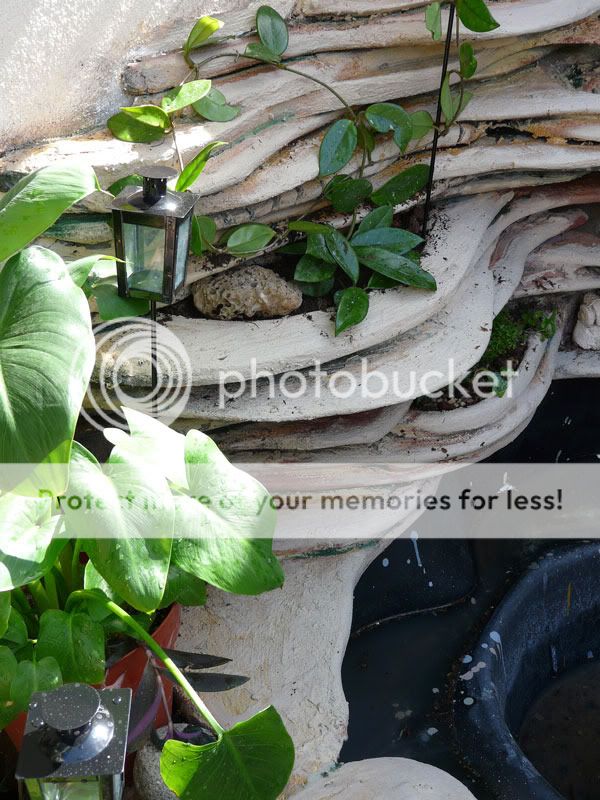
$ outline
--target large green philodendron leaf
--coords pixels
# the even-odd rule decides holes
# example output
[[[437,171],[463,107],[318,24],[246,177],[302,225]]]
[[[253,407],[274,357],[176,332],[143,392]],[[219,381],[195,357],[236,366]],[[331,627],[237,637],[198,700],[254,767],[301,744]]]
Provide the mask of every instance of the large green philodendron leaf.
[[[7,193],[0,200],[0,262],[10,257],[43,233],[48,228],[72,205],[98,189],[97,179],[92,167],[81,164],[72,164],[67,166],[61,165],[44,167],[24,177]]]
[[[32,694],[39,691],[49,691],[58,687],[64,682],[58,662],[54,657],[49,657],[38,658],[34,661],[22,661],[17,665],[17,669],[11,684],[10,697],[16,711],[21,712],[26,711]]]
[[[91,454],[76,443],[73,448],[67,501],[64,505],[67,532],[70,536],[85,539],[84,548],[88,553],[97,571],[122,598],[137,610],[151,612],[159,607],[165,589],[171,556],[174,514],[173,496],[166,480],[161,474],[138,461],[121,457],[111,458],[103,470]]]
[[[37,579],[46,573],[52,566],[67,542],[67,538],[60,537],[63,527],[63,516],[52,516],[52,505],[49,498],[30,498],[7,494],[0,497],[0,592],[7,592]]]
[[[226,591],[252,595],[279,587],[283,584],[284,577],[281,567],[272,552],[272,538],[275,528],[276,516],[267,491],[259,482],[230,463],[210,438],[197,431],[190,431],[186,437],[173,431],[163,424],[137,411],[123,408],[132,435],[113,430],[105,431],[108,439],[116,445],[113,456],[134,458],[147,469],[149,465],[162,474],[184,493],[175,496],[175,539],[173,543],[172,564],[186,572]]]
[[[93,620],[87,613],[78,611],[68,612],[55,609],[51,609],[44,612],[41,617],[36,652],[38,659],[55,659],[60,669],[64,682],[100,683],[104,678],[105,668],[105,645],[104,630],[101,624]]]
[[[0,592],[0,639],[2,638],[7,630],[11,607],[11,596],[10,592]]]
[[[277,518],[267,490],[251,476],[233,466],[209,437],[197,431],[189,431],[185,443],[185,456],[190,496],[176,496],[175,530],[177,538],[174,543],[172,561],[183,569],[226,591],[241,594],[255,595],[282,586],[284,579],[283,571],[272,551],[272,538]]]
[[[40,247],[31,247],[12,257],[0,273],[0,445],[0,463],[10,463],[68,465],[72,440],[77,419],[95,360],[95,343],[91,328],[89,309],[84,293],[73,282],[62,260],[57,254]],[[63,492],[67,482],[67,468],[57,468],[44,473],[44,487],[56,494]],[[22,482],[24,474],[20,470],[17,475],[2,475],[1,488],[9,490]]]
[[[294,745],[277,711],[271,706],[249,719],[222,733],[216,742],[199,746],[173,740],[166,741],[161,757],[161,774],[167,786],[182,800],[214,800],[217,796],[221,800],[275,800],[287,784],[294,762]]]

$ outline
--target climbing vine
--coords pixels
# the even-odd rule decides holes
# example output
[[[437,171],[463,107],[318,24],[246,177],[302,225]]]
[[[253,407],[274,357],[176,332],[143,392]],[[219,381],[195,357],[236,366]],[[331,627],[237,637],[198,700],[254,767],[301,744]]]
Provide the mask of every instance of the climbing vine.
[[[243,52],[235,51],[198,59],[196,52],[207,44],[233,37],[217,35],[224,25],[220,20],[205,15],[195,23],[181,52],[191,70],[181,85],[164,95],[160,104],[126,107],[108,120],[108,127],[117,138],[132,142],[153,142],[171,133],[181,172],[175,188],[180,191],[189,190],[201,174],[213,150],[226,142],[210,142],[185,168],[178,147],[174,116],[188,106],[203,119],[220,122],[232,120],[240,113],[210,81],[199,79],[199,69],[221,58],[245,59],[282,71],[296,74],[325,88],[337,99],[345,114],[326,130],[319,149],[319,177],[324,197],[341,217],[338,226],[302,219],[289,222],[283,235],[263,223],[245,224],[219,235],[213,218],[204,215],[194,217],[191,248],[195,254],[228,254],[241,257],[280,247],[282,251],[299,256],[294,275],[304,294],[314,297],[333,296],[336,309],[335,335],[361,322],[368,315],[370,290],[407,286],[428,291],[436,291],[435,277],[421,267],[420,249],[425,240],[439,137],[446,135],[473,97],[465,85],[477,72],[477,61],[472,43],[461,40],[460,24],[474,32],[488,32],[498,27],[484,0],[450,0],[430,3],[425,12],[425,23],[434,40],[442,39],[444,19],[447,15],[446,43],[435,120],[427,109],[409,112],[394,102],[379,102],[362,109],[354,108],[336,89],[324,81],[293,66],[294,62],[283,60],[290,41],[287,23],[273,7],[261,6],[256,13],[257,42],[249,43]],[[417,143],[433,131],[431,162],[410,165],[376,189],[367,177],[380,136],[391,137],[402,157],[411,143]],[[421,235],[393,226],[394,211],[419,195],[426,189],[424,225]],[[456,66],[449,67],[454,35],[457,52]]]

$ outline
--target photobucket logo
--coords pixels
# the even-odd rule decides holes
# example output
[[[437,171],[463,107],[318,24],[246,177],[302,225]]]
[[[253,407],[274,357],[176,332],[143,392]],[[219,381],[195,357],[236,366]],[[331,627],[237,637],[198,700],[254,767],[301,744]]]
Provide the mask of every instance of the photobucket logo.
[[[96,348],[96,365],[87,393],[82,416],[93,426],[100,430],[107,426],[127,428],[120,409],[124,405],[154,416],[170,426],[185,410],[191,392],[192,378],[192,367],[187,351],[178,337],[167,328],[146,318],[126,318],[116,323],[105,323],[95,328]],[[153,363],[156,371],[156,386],[152,387],[152,369]]]
[[[505,368],[498,372],[483,369],[464,374],[464,369],[458,376],[454,359],[449,359],[447,370],[411,371],[369,369],[368,358],[360,358],[360,368],[331,371],[323,368],[316,360],[312,369],[288,371],[278,374],[258,368],[256,357],[250,360],[250,375],[246,376],[237,370],[221,371],[219,375],[219,408],[224,409],[231,402],[242,397],[254,399],[258,397],[271,400],[277,397],[296,400],[309,394],[318,399],[326,394],[333,398],[343,400],[356,396],[369,401],[392,397],[399,403],[422,396],[439,400],[445,393],[450,399],[477,400],[493,397],[513,398],[513,379],[519,375],[512,367],[512,362],[508,361]]]

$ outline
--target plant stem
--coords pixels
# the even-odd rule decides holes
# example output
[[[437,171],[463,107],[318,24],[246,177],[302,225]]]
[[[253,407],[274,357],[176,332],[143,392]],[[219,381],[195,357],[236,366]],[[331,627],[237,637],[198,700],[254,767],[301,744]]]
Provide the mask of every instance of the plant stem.
[[[141,640],[148,648],[164,665],[176,681],[184,690],[196,708],[206,720],[218,736],[222,735],[225,731],[204,703],[186,677],[162,648],[136,621],[131,615],[114,602],[88,590],[79,590],[71,595],[67,607],[79,600],[91,599],[97,602],[101,602],[105,607],[122,621],[133,633],[137,639]]]
[[[44,577],[44,584],[49,603],[49,607],[55,609],[59,609],[60,607],[55,577],[50,570]]]
[[[339,100],[339,101],[346,109],[355,122],[357,119],[357,115],[347,101],[338,92],[325,82],[317,78],[283,64],[272,64],[278,69],[298,75],[315,83],[323,87]]]
[[[442,112],[441,94],[448,70],[449,59],[452,42],[452,35],[455,16],[455,5],[452,3],[449,8],[449,15],[443,62],[442,73],[439,91],[433,142],[430,163],[430,169],[425,201],[422,231],[422,237],[426,238],[428,226],[435,169],[437,152],[439,141]]]
[[[28,584],[28,587],[40,614],[49,609],[50,607],[50,602],[45,590],[40,580],[36,580]]]
[[[77,587],[73,587],[73,542],[69,540],[63,549],[59,557],[60,570],[70,592]]]
[[[72,558],[71,563],[71,568],[72,584],[71,591],[78,589],[82,583],[82,566],[80,562],[81,543],[79,539],[76,539],[73,544]]]
[[[184,168],[184,165],[181,153],[178,145],[175,126],[172,119],[171,124],[172,136],[175,150],[179,164],[180,172],[183,172]]]

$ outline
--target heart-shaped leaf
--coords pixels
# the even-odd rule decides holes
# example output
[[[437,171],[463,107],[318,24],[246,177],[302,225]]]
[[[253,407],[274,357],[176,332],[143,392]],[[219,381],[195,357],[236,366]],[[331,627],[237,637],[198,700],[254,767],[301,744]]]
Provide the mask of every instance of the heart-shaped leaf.
[[[0,497],[0,592],[6,593],[41,577],[52,567],[66,543],[66,538],[59,538],[64,523],[61,516],[51,516],[52,508],[50,498],[32,498],[6,494]],[[9,594],[0,594],[0,597],[9,597]],[[0,612],[0,631],[2,614]]]
[[[123,451],[113,454],[103,471],[91,454],[77,444],[73,449],[70,480],[64,507],[67,531],[70,536],[86,539],[85,548],[97,570],[121,597],[139,611],[151,612],[159,607],[167,580],[171,552],[174,511],[173,498],[166,479],[157,470],[150,470]]]
[[[465,79],[471,78],[476,72],[478,64],[477,60],[474,54],[474,50],[472,44],[468,42],[463,42],[460,47],[459,55],[460,63],[460,70],[461,76]]]
[[[11,684],[10,697],[17,711],[21,712],[27,709],[31,696],[34,692],[49,691],[58,687],[63,683],[63,677],[59,664],[56,659],[50,656],[40,658],[38,650],[38,658],[34,661],[22,661],[18,664],[17,669]]]
[[[271,50],[260,43],[250,43],[245,49],[243,55],[249,58],[267,63],[278,63],[281,61],[281,57],[276,53]]]
[[[201,116],[209,121],[224,122],[230,121],[239,115],[241,109],[237,106],[229,105],[223,93],[213,87],[208,94],[198,101],[193,103],[194,110]]]
[[[432,38],[436,41],[440,40],[442,35],[441,2],[432,2],[427,7],[425,11],[425,21],[427,30],[432,33]]]
[[[386,102],[374,104],[368,107],[365,114],[369,122],[374,129],[382,133],[394,131],[394,140],[401,152],[405,151],[412,137],[412,123],[410,115],[400,106],[396,104]]]
[[[359,276],[359,265],[357,257],[352,247],[345,237],[337,230],[331,229],[324,239],[329,253],[355,284],[358,280]]]
[[[36,651],[39,659],[52,658],[58,663],[64,682],[100,683],[104,678],[105,668],[105,650],[104,631],[101,624],[93,620],[87,613],[80,611],[69,612],[55,609],[51,609],[42,613]]]
[[[160,106],[148,105],[138,106],[121,108],[120,112],[109,118],[106,124],[115,137],[123,141],[138,143],[147,143],[162,139],[171,126],[170,118]]]
[[[206,583],[201,579],[183,570],[175,564],[171,563],[169,569],[168,577],[160,607],[165,609],[174,603],[178,603],[187,607],[204,605],[206,601]]]
[[[335,282],[334,278],[330,278],[322,281],[312,283],[310,282],[302,282],[298,281],[298,285],[303,294],[304,295],[312,297],[324,297],[330,294],[333,289]]]
[[[342,119],[337,121],[328,129],[321,143],[319,153],[319,174],[323,177],[336,173],[341,169],[351,160],[357,145],[357,126],[350,120]]]
[[[200,151],[187,165],[181,173],[176,184],[176,190],[182,192],[190,188],[196,181],[204,169],[214,149],[227,144],[226,142],[216,141],[206,145]]]
[[[336,175],[324,189],[324,195],[331,203],[334,209],[343,213],[351,213],[365,200],[369,197],[373,189],[372,184],[367,179],[355,179],[347,175]]]
[[[257,31],[262,44],[270,51],[278,55],[282,55],[288,47],[289,37],[287,26],[285,21],[277,11],[269,6],[264,5],[258,8],[256,16]]]
[[[100,318],[104,321],[108,321],[125,318],[139,316],[149,312],[149,301],[139,298],[125,297],[119,296],[117,278],[113,278],[104,279],[94,285],[88,293],[95,298]]]
[[[350,327],[360,323],[368,315],[369,303],[369,296],[364,290],[358,287],[350,287],[343,290],[339,293],[336,316],[335,335],[338,335]]]
[[[271,706],[247,720],[238,724],[221,734],[216,742],[199,746],[173,740],[166,741],[161,758],[161,774],[167,786],[182,800],[213,800],[217,797],[227,800],[276,800],[287,784],[294,762],[294,745],[277,711]]]
[[[161,101],[161,107],[167,114],[171,114],[195,103],[207,96],[211,89],[211,80],[197,80],[185,83],[173,89],[165,94]]]
[[[106,272],[115,273],[115,263],[117,259],[114,256],[99,254],[97,255],[86,256],[71,262],[66,265],[72,280],[78,286],[82,288],[91,275],[92,283],[94,279],[99,279],[105,275],[96,277],[93,273],[98,269],[101,264],[107,268]]]
[[[44,167],[22,178],[0,200],[0,262],[4,261],[42,234],[49,227],[72,205],[98,189],[97,179],[91,167],[74,163],[69,166],[52,166]]]
[[[89,309],[84,293],[73,282],[62,260],[57,254],[40,247],[30,247],[9,260],[0,274],[0,412],[0,463],[56,464],[56,471],[44,472],[46,488],[58,494],[64,490],[67,480],[66,467],[68,463],[74,429],[95,360],[95,343],[91,328]],[[8,489],[23,477],[11,479],[7,474],[4,488]]]
[[[499,27],[499,23],[494,18],[490,12],[484,0],[456,0],[457,13],[461,22],[470,30],[476,32],[489,32]]]
[[[256,252],[265,248],[275,236],[275,231],[267,225],[261,224],[247,224],[236,228],[229,236],[227,240],[227,250],[233,254],[243,254]]]
[[[198,431],[190,431],[186,437],[185,457],[190,496],[176,496],[175,529],[178,537],[174,542],[172,560],[180,568],[224,590],[240,594],[256,594],[281,586],[283,582],[283,572],[272,550],[272,537],[275,527],[275,515],[267,490],[251,476],[231,465],[212,440]]]
[[[219,20],[209,16],[202,16],[195,24],[192,29],[184,46],[184,55],[187,60],[191,50],[204,45],[217,31],[223,27],[224,23]]]
[[[429,166],[425,164],[420,164],[410,167],[388,181],[372,195],[373,202],[378,205],[398,205],[407,201],[424,188],[427,184],[429,176]]]
[[[430,113],[426,111],[418,111],[411,114],[411,119],[413,131],[412,135],[414,140],[417,141],[421,139],[433,129],[435,123]]]
[[[304,255],[298,262],[294,275],[294,280],[302,282],[314,283],[319,282],[326,281],[332,278],[336,270],[336,266],[319,260],[309,255]]]

